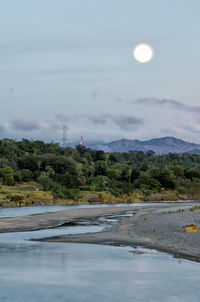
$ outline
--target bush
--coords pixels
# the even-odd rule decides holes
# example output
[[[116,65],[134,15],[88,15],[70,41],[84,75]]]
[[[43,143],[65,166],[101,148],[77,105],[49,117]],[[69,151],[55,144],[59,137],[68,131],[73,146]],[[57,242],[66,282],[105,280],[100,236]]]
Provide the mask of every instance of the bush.
[[[128,195],[134,191],[134,186],[132,184],[126,183],[121,183],[120,189],[121,187],[121,193],[123,193],[128,194]]]
[[[80,188],[79,189],[83,191],[90,191],[91,189],[92,188],[88,185],[83,185],[78,187]]]
[[[77,189],[70,189],[66,188],[64,189],[65,197],[66,198],[73,199],[73,200],[77,199],[79,194],[79,190]]]
[[[26,169],[22,169],[21,171],[22,175],[22,180],[26,182],[32,181],[33,179],[33,174],[30,170]]]
[[[118,178],[119,174],[117,170],[113,169],[108,169],[107,172],[107,176],[111,179],[116,180]]]
[[[91,177],[90,183],[94,190],[99,191],[104,191],[109,182],[109,178],[105,176],[97,176],[92,178]]]
[[[8,196],[10,200],[11,201],[18,202],[19,201],[23,201],[24,200],[24,196],[21,194],[16,193],[14,194],[14,193]]]
[[[52,189],[52,193],[54,198],[60,198],[64,199],[65,198],[65,194],[64,193],[63,188],[60,184],[54,183]]]
[[[109,192],[116,197],[120,197],[120,193],[121,193],[119,189],[115,188],[109,188]]]
[[[53,196],[54,198],[69,199],[74,199],[74,200],[78,198],[79,192],[80,192],[79,189],[67,188],[63,186],[62,186],[59,184],[54,184],[52,190]]]
[[[152,177],[148,174],[144,172],[143,174],[142,172],[138,179],[134,183],[134,187],[142,190],[143,191],[147,191],[159,192],[161,188],[161,183],[156,179]]]
[[[19,182],[23,180],[22,172],[20,171],[15,171],[14,174],[14,178],[16,182]]]
[[[53,186],[53,182],[48,176],[42,175],[37,179],[38,182],[42,187],[44,191],[49,191]]]
[[[0,169],[0,175],[2,178],[4,186],[5,185],[11,186],[15,184],[15,181],[13,176],[14,172],[14,171],[11,167],[7,166],[5,167]]]
[[[174,189],[176,181],[175,182],[175,177],[172,171],[167,169],[156,169],[152,174],[153,178],[160,182],[161,186],[168,189]]]
[[[195,178],[200,178],[200,171],[195,169],[186,169],[184,172],[185,177],[191,180],[193,180]]]

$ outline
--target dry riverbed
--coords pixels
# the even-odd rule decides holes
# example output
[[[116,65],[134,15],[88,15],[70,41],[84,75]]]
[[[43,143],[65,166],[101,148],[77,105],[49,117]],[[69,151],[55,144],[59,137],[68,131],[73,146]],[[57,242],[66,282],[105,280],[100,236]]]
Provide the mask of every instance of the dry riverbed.
[[[51,227],[61,225],[65,223],[80,220],[80,219],[91,220],[102,216],[111,215],[133,211],[133,216],[121,221],[116,226],[111,229],[107,229],[98,233],[91,233],[79,235],[74,235],[60,236],[41,239],[39,241],[58,242],[69,242],[97,244],[126,245],[134,247],[140,246],[157,249],[163,251],[182,257],[200,262],[200,232],[193,232],[189,233],[184,231],[184,226],[194,224],[200,228],[200,209],[191,205],[157,205],[153,206],[133,207],[104,208],[67,210],[53,213],[49,213],[0,219],[0,232],[26,231]]]

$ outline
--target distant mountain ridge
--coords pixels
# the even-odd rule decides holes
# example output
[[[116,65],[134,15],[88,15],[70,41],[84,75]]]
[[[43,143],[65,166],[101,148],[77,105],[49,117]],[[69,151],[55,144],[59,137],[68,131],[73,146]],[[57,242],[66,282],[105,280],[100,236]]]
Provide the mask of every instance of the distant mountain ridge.
[[[108,152],[127,152],[131,150],[144,151],[152,150],[157,154],[178,153],[190,152],[193,153],[199,153],[200,149],[200,144],[198,144],[186,142],[180,139],[172,137],[164,137],[162,138],[157,138],[145,141],[137,140],[132,140],[122,139],[110,142],[104,145],[103,149]]]

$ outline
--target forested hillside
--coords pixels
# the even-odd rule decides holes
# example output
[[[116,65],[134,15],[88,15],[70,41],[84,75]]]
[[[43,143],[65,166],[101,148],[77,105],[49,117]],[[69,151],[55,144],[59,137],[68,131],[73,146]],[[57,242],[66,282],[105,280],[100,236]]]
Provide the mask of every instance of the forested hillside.
[[[105,149],[110,152],[127,152],[131,150],[143,151],[144,152],[149,150],[153,150],[157,155],[159,154],[178,153],[190,152],[195,153],[200,151],[200,145],[188,142],[186,142],[180,139],[173,137],[164,137],[160,138],[156,138],[149,140],[144,141],[138,140],[131,140],[123,139],[115,141],[105,144],[103,151]]]
[[[111,195],[116,197],[127,196],[136,196],[136,193],[141,195],[145,200],[158,199],[168,199],[189,198],[199,199],[200,195],[200,155],[194,154],[171,154],[155,156],[154,152],[130,151],[127,153],[104,153],[103,151],[93,150],[82,146],[63,148],[55,143],[50,143],[46,144],[41,141],[33,141],[23,140],[19,142],[7,139],[0,140],[0,178],[1,186],[7,186],[11,187],[20,183],[36,182],[42,190],[50,192],[54,199],[76,199],[81,198],[85,192],[98,192],[100,198],[102,192],[106,192]]]

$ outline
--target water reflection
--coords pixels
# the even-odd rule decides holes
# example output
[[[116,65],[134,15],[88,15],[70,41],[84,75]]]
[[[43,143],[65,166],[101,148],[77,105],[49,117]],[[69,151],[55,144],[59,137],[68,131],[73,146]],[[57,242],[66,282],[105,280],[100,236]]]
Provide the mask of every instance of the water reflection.
[[[1,274],[0,275],[0,300],[8,302],[46,301],[55,302],[59,301],[82,302],[88,301],[95,302],[113,301],[117,302],[126,301],[172,301],[199,302],[199,281],[200,267],[198,264],[184,260],[180,265],[177,259],[161,253],[157,255],[148,250],[142,255],[135,255],[128,252],[132,249],[128,247],[123,248],[117,247],[104,246],[80,244],[44,243],[34,243],[24,249],[14,250],[9,248],[1,252],[0,263]]]

